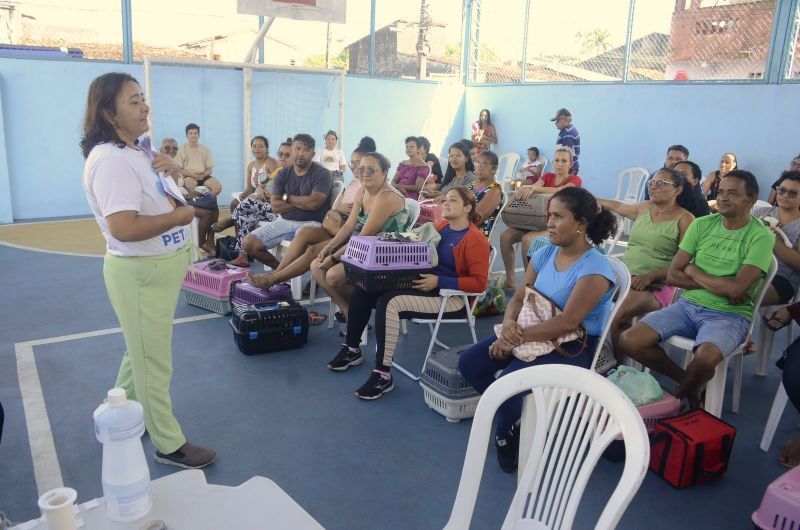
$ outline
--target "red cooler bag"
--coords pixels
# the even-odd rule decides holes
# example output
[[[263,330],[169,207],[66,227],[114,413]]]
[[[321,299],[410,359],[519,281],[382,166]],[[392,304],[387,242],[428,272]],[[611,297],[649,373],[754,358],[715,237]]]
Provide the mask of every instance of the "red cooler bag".
[[[657,420],[651,440],[650,468],[675,488],[683,488],[720,478],[727,468],[736,431],[733,426],[702,410],[695,410],[675,417]]]

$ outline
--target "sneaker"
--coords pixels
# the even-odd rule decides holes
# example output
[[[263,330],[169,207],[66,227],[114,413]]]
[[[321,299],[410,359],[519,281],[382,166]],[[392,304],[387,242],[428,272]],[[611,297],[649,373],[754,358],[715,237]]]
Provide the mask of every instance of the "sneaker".
[[[392,375],[387,373],[388,379],[380,372],[373,370],[368,380],[357,390],[355,392],[356,397],[367,400],[373,400],[394,389]]]
[[[202,468],[212,463],[215,459],[216,454],[213,450],[199,446],[186,442],[176,451],[169,454],[165,454],[157,450],[155,454],[155,461],[162,464],[173,465],[187,469],[197,469]]]
[[[514,425],[506,438],[502,438],[496,437],[495,442],[499,466],[505,473],[512,473],[517,469],[518,465],[519,439],[516,425]]]
[[[329,362],[327,366],[330,370],[337,371],[345,371],[351,366],[355,366],[363,363],[363,358],[360,349],[353,353],[344,343],[336,356]]]

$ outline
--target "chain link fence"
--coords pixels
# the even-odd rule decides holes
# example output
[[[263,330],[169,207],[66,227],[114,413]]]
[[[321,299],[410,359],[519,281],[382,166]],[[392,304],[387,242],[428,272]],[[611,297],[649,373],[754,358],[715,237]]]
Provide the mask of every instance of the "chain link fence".
[[[87,59],[123,60],[123,53],[120,3],[103,0],[73,0],[68,3],[55,0],[28,1],[0,0],[0,49],[4,53],[22,56]]]

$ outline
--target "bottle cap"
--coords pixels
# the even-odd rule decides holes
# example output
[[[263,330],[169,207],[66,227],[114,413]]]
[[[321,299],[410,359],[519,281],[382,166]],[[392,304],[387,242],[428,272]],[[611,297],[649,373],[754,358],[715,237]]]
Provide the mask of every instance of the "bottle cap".
[[[108,404],[112,406],[119,406],[123,405],[127,402],[126,393],[125,389],[119,388],[113,388],[108,391],[107,398]]]

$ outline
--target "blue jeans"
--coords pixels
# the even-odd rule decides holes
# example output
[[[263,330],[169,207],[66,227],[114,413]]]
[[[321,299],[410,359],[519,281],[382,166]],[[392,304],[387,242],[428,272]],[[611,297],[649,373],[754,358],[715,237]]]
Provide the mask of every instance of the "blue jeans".
[[[458,368],[465,379],[482,395],[495,380],[495,374],[498,370],[502,370],[501,377],[507,374],[527,367],[551,364],[564,364],[586,368],[590,368],[599,340],[599,336],[588,336],[586,348],[580,355],[573,357],[566,357],[554,351],[528,362],[522,361],[513,356],[503,359],[492,358],[489,354],[489,348],[496,339],[494,334],[477,343],[462,353],[459,359]],[[497,438],[506,438],[512,427],[521,417],[523,394],[518,394],[510,398],[501,405],[497,411],[496,434]],[[580,347],[580,341],[563,342],[562,347],[568,352],[576,352]]]

